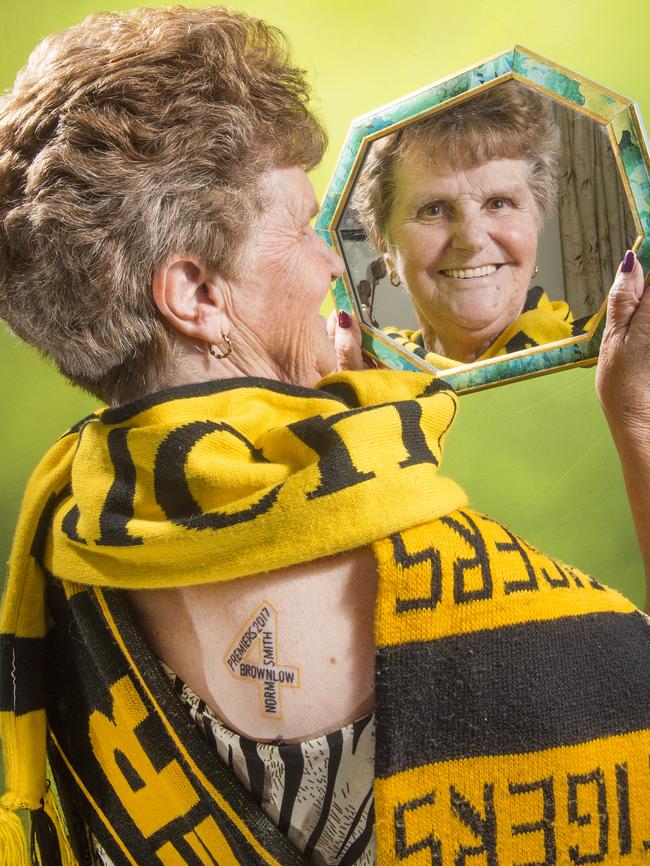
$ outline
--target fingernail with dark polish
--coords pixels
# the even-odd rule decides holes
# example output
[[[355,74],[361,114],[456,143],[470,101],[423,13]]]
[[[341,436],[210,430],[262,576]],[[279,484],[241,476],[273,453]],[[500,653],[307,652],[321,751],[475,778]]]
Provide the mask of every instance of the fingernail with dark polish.
[[[635,256],[634,251],[628,250],[625,255],[620,268],[621,272],[628,273],[632,271],[634,266],[635,260]]]
[[[352,321],[350,315],[346,311],[342,310],[338,312],[338,322],[339,326],[345,329],[350,328]]]

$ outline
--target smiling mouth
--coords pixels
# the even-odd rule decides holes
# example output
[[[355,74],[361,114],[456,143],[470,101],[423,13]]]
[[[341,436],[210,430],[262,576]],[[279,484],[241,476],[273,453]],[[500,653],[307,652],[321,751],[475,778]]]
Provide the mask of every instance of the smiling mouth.
[[[494,274],[498,269],[501,266],[492,264],[476,268],[456,269],[444,269],[440,271],[445,277],[456,279],[465,279],[488,276]]]

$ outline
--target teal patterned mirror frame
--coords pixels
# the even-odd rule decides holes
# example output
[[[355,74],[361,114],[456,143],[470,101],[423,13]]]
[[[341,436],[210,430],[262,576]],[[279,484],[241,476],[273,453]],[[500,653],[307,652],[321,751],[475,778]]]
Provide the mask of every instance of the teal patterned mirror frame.
[[[507,51],[395,101],[353,121],[320,210],[315,227],[320,236],[341,254],[336,231],[367,150],[374,140],[395,131],[405,124],[424,117],[505,81],[515,78],[604,125],[608,133],[637,229],[637,237],[633,247],[646,273],[650,268],[650,159],[641,116],[634,102],[519,46]],[[598,355],[604,324],[604,304],[589,334],[458,367],[439,374],[459,393],[466,393],[563,369],[594,364]],[[382,364],[393,369],[432,371],[429,365],[362,320],[349,275],[337,279],[332,291],[335,308],[353,313],[361,322],[364,349]]]

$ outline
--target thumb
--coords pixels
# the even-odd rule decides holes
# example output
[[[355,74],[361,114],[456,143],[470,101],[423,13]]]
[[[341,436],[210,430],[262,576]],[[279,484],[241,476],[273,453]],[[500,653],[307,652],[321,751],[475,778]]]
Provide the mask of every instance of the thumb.
[[[338,370],[358,370],[363,369],[364,365],[361,347],[361,332],[358,321],[345,311],[339,311],[336,322],[334,341]]]
[[[338,315],[336,310],[332,310],[328,316],[326,322],[327,333],[329,337],[333,340],[335,336],[337,323],[337,317]]]
[[[618,334],[624,336],[628,331],[632,318],[638,307],[643,294],[643,270],[632,250],[627,252],[619,268],[608,296],[606,327],[606,332],[611,336]]]

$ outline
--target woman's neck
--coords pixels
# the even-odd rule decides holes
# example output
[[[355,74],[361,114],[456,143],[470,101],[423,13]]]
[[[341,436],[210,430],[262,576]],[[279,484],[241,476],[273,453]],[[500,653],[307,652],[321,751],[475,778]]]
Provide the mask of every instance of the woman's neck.
[[[229,354],[226,342],[213,347],[216,354],[226,355],[220,359],[210,353],[208,344],[201,344],[188,340],[178,340],[174,350],[173,361],[162,387],[170,387],[223,379],[247,377],[268,379],[311,388],[329,371],[319,371],[315,366],[282,364],[266,354],[260,353],[258,344],[254,346],[252,341],[240,332],[236,338],[232,338],[232,349]]]
[[[443,335],[436,331],[429,325],[425,324],[422,329],[422,335],[425,348],[429,351],[457,361],[461,363],[473,363],[487,349],[499,334],[492,334],[481,340],[473,339],[473,333],[465,339],[463,334],[459,337],[449,334]]]
[[[447,323],[443,321],[436,322],[435,329],[433,324],[421,318],[420,322],[424,346],[429,351],[457,361],[461,363],[471,363],[479,359],[499,337],[501,333],[521,315],[524,303],[514,317],[510,314],[502,317],[482,328],[473,330],[459,328],[455,323],[450,323],[450,327],[446,327]]]

